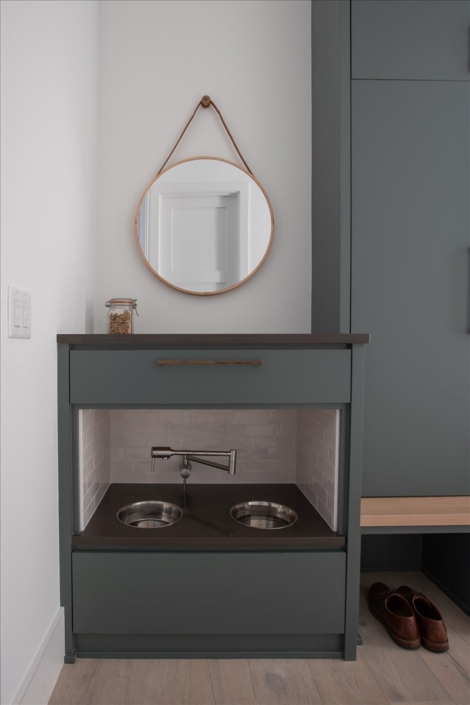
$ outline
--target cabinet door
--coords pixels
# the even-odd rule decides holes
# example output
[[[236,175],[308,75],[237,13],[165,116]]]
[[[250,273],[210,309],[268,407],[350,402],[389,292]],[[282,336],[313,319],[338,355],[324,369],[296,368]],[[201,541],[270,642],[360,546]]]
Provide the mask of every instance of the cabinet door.
[[[393,79],[470,80],[469,50],[470,0],[351,0],[352,77],[368,79]]]
[[[366,330],[372,334],[372,342],[366,353],[363,494],[369,496],[469,494],[470,488],[469,430],[470,426],[469,249],[469,84],[464,82],[388,82],[353,81],[352,108],[352,331]]]
[[[265,552],[249,553],[233,552],[164,552],[73,552],[73,628],[75,633],[109,634],[226,634],[230,635],[249,634],[331,634],[344,632],[346,554],[342,552]]]

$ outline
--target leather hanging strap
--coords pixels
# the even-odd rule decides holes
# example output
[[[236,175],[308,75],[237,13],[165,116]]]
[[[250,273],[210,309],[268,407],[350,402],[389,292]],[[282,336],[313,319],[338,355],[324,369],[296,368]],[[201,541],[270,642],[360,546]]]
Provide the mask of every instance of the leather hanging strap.
[[[215,104],[210,98],[209,96],[204,96],[197,105],[194,111],[173,148],[161,167],[157,174],[157,176],[161,173],[177,148],[183,137],[197,113],[200,107],[206,108],[213,107],[221,121],[236,151],[249,173],[252,174],[252,172],[240,151],[223,117],[220,111]]]

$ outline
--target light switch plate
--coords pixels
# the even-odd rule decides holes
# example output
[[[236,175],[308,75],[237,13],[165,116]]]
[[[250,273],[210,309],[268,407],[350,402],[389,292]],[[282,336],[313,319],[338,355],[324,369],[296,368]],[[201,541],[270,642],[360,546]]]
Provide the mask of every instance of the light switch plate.
[[[11,338],[31,338],[31,296],[30,292],[9,285],[8,290],[9,314],[8,318],[9,324],[9,331],[8,336]]]

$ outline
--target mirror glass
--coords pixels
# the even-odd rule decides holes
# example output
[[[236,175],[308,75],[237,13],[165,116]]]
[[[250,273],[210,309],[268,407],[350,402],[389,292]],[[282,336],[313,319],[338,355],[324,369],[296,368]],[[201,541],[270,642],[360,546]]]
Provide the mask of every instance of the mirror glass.
[[[243,168],[224,160],[210,157],[199,157],[180,162],[162,171],[151,184],[140,200],[135,221],[135,234],[141,253],[152,272],[164,282],[179,290],[196,295],[214,295],[237,287],[256,272],[266,258],[273,238],[274,224],[271,205],[263,188],[251,174]]]

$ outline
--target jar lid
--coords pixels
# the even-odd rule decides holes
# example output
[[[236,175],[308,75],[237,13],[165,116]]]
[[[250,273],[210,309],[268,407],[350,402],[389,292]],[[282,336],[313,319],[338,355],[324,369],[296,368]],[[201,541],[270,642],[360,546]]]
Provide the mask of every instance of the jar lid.
[[[137,300],[138,299],[126,298],[115,298],[108,300],[105,305],[108,307],[110,306],[119,305],[127,305],[136,306]]]

